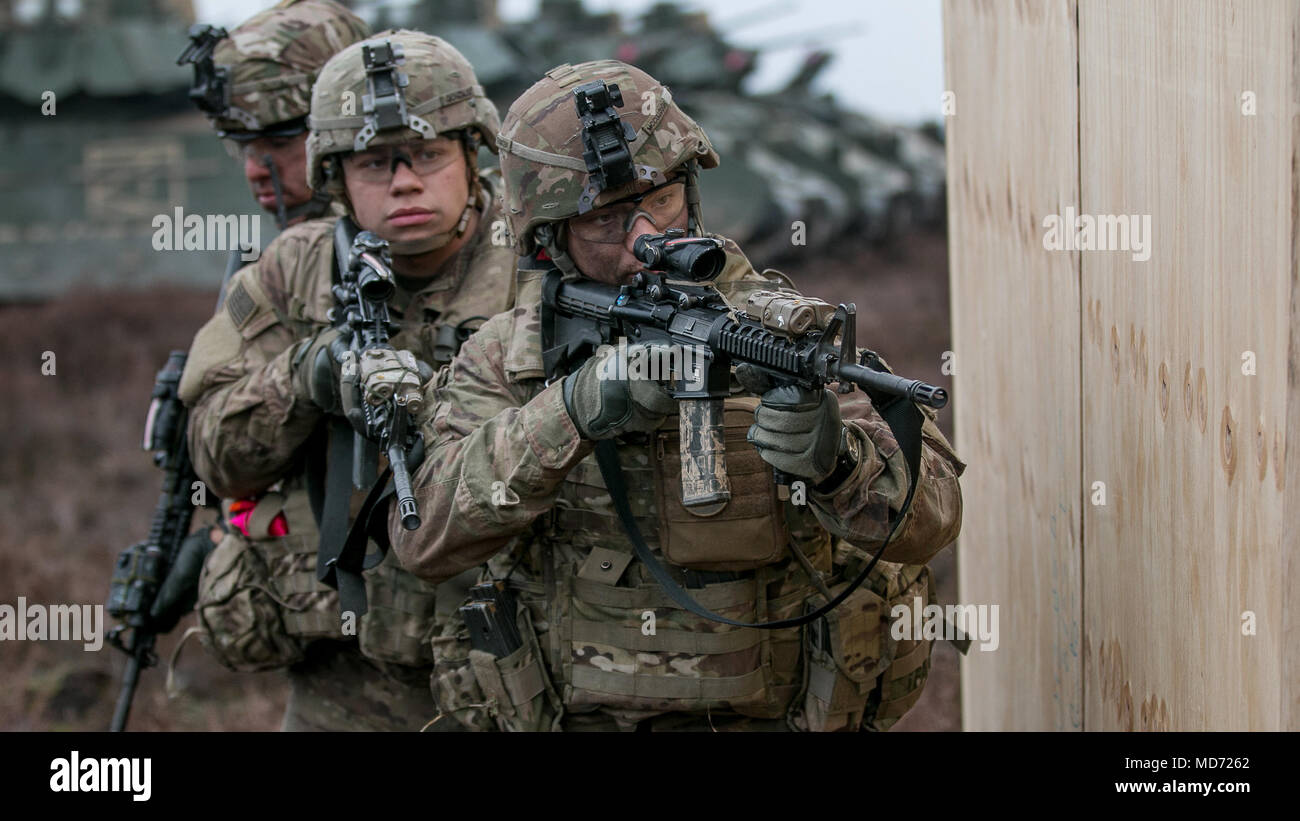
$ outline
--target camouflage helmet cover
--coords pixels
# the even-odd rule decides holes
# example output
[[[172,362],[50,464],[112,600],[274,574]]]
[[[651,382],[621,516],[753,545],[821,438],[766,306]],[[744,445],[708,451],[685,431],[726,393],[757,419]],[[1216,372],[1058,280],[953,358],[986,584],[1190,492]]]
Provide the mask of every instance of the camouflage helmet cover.
[[[327,173],[326,162],[330,155],[416,139],[431,139],[449,132],[465,130],[475,135],[480,143],[496,152],[495,139],[500,126],[497,110],[478,83],[472,65],[453,45],[438,37],[410,30],[393,30],[352,45],[335,55],[323,68],[313,89],[307,155],[309,183],[314,190],[342,194],[342,178]],[[365,64],[367,49],[373,57],[386,43],[392,45],[398,77],[396,91],[399,99],[388,102],[400,105],[400,125],[382,126],[378,110],[384,102],[372,99],[378,87]]]
[[[640,177],[667,175],[694,159],[704,168],[716,167],[720,159],[702,128],[676,105],[668,88],[637,67],[609,59],[555,67],[519,97],[508,109],[498,140],[504,184],[505,217],[516,252],[527,256],[537,251],[533,232],[538,226],[567,219],[580,213],[580,200],[589,183],[580,123],[572,91],[579,86],[599,80],[618,87],[625,105],[617,111],[622,122],[631,126],[636,138],[628,143]],[[596,208],[616,197],[605,193],[594,199]]]
[[[217,44],[212,59],[218,70],[224,69],[227,75],[225,110],[212,117],[214,127],[231,137],[252,136],[275,125],[306,117],[309,113],[312,87],[318,73],[332,56],[347,46],[369,36],[369,28],[363,20],[335,0],[287,0],[248,19]]]

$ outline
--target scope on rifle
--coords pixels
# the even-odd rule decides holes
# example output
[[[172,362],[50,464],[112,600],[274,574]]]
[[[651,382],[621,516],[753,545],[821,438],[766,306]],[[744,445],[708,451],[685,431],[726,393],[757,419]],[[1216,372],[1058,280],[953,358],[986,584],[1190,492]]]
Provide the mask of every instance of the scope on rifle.
[[[388,243],[377,235],[369,231],[362,231],[355,236],[349,258],[349,266],[357,275],[357,288],[363,299],[378,303],[385,303],[392,297],[396,289],[391,273],[388,255]]]
[[[725,267],[725,255],[721,241],[710,237],[686,237],[684,229],[670,229],[661,235],[643,235],[636,240],[633,251],[636,258],[650,270],[665,273],[674,278],[700,282],[714,280]]]

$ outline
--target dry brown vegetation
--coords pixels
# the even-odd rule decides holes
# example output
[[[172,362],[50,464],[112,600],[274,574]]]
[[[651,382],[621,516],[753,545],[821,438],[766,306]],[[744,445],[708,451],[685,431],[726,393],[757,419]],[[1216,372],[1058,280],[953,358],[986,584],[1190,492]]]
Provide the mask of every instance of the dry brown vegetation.
[[[0,603],[103,603],[114,558],[123,547],[145,536],[162,477],[138,445],[154,375],[171,349],[184,349],[213,308],[213,292],[175,290],[128,293],[81,291],[40,305],[0,307],[0,383],[7,387],[0,405],[0,588]],[[867,249],[844,248],[836,256],[798,257],[783,266],[807,294],[856,302],[859,312],[859,343],[879,350],[899,373],[950,387],[950,380],[940,374],[941,353],[950,347],[946,246],[940,236],[912,236],[889,258]],[[85,652],[79,642],[0,642],[0,663],[7,685],[0,689],[0,730],[98,730],[108,728],[125,658],[106,645],[99,653]],[[144,672],[129,727],[134,730],[264,730],[278,727],[287,692],[282,675],[272,673],[237,675],[223,670],[192,640],[176,669],[180,697],[167,699],[162,667]],[[960,729],[956,656],[948,644],[940,643],[925,696],[896,730]],[[955,600],[954,551],[947,549],[934,561],[942,601]],[[55,353],[56,374],[41,374],[42,354]],[[183,630],[159,639],[164,660]],[[940,422],[950,432],[951,411],[943,411]]]

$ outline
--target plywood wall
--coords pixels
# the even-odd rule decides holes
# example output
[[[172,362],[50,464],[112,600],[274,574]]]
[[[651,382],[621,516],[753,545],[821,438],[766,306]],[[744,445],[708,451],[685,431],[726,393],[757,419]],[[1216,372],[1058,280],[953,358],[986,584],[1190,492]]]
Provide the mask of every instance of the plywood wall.
[[[958,109],[948,120],[957,446],[972,465],[965,478],[966,520],[960,551],[962,603],[1002,603],[1002,648],[970,657],[963,671],[964,724],[970,729],[1300,729],[1297,460],[1300,425],[1297,329],[1297,60],[1300,7],[1296,3],[1183,0],[945,3],[946,72]],[[1125,250],[1044,251],[1042,218],[1070,207],[1080,216],[1130,217],[1150,234]],[[1021,408],[1006,408],[1008,391],[1028,377],[1047,380],[1038,391],[1014,391]]]
[[[955,114],[947,118],[949,218],[954,345],[954,409],[958,451],[969,466],[963,477],[964,524],[958,553],[960,602],[999,606],[1000,646],[993,652],[972,651],[963,664],[963,716],[966,729],[1079,729],[1083,721],[1080,664],[1080,331],[1078,255],[1045,251],[1038,226],[1044,215],[1078,204],[1075,8],[1073,2],[1023,3],[949,0],[945,4],[945,51],[948,88],[954,92]]]

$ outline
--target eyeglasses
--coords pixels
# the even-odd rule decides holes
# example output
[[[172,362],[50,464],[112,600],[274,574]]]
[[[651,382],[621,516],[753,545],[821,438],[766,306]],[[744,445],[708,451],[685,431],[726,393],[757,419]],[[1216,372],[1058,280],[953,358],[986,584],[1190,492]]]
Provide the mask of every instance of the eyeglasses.
[[[302,135],[288,135],[286,136],[266,136],[253,139],[242,139],[238,140],[228,137],[222,140],[229,156],[238,161],[244,162],[252,155],[260,159],[269,154],[276,160],[291,159],[294,152],[300,151],[305,139]]]
[[[431,175],[455,162],[460,151],[459,143],[448,140],[419,140],[392,146],[382,146],[348,155],[341,161],[346,175],[360,182],[371,184],[389,184],[399,163],[406,163],[415,174],[422,177]]]
[[[662,230],[671,226],[682,214],[686,206],[685,182],[678,180],[654,187],[639,195],[605,205],[582,216],[568,219],[568,226],[573,235],[583,240],[603,244],[621,244],[638,217],[645,217],[657,228]]]

